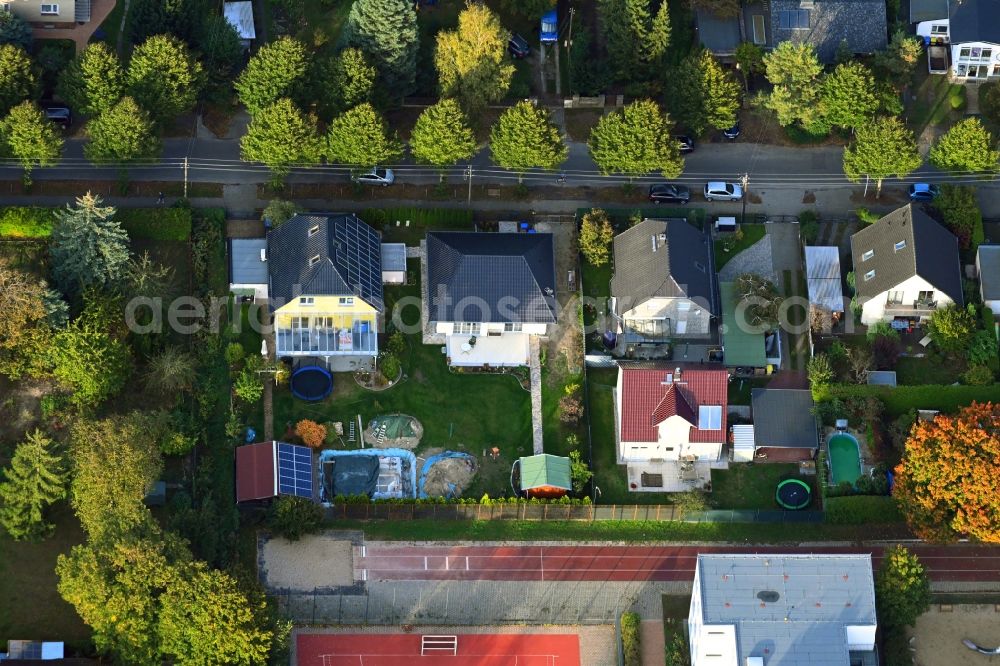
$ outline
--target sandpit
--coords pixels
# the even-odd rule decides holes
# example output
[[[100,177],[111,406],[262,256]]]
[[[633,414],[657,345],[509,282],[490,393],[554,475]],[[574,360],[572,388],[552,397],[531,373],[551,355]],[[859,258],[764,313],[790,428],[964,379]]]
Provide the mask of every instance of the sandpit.
[[[339,540],[319,534],[306,536],[295,542],[289,542],[283,538],[273,537],[264,542],[262,552],[261,576],[267,587],[282,590],[312,591],[317,588],[330,588],[354,584],[353,573],[352,545],[350,541]]]
[[[393,448],[414,449],[419,443],[423,435],[423,427],[419,420],[414,417],[403,414],[393,414],[389,415],[381,415],[371,420],[363,434],[365,445],[381,448]]]
[[[951,611],[942,611],[940,606],[936,605],[919,617],[915,627],[908,630],[908,636],[913,637],[912,644],[915,666],[979,666],[996,662],[997,658],[979,654],[963,646],[962,639],[967,638],[982,646],[993,648],[1000,645],[1000,615],[992,604],[953,605]]]
[[[475,459],[470,456],[446,457],[440,458],[433,463],[423,479],[422,491],[429,497],[461,497],[466,488],[468,488],[478,469]]]

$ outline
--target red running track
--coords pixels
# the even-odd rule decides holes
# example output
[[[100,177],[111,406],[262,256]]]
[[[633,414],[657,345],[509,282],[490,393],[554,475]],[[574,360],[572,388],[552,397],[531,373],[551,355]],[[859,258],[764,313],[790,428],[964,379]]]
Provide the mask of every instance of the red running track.
[[[575,635],[557,634],[459,634],[457,654],[438,654],[421,656],[421,636],[417,634],[299,634],[296,638],[296,662],[298,666],[580,666],[579,636]]]
[[[689,581],[693,578],[697,553],[824,553],[870,553],[877,568],[883,548],[829,547],[740,547],[559,545],[555,546],[400,546],[382,544],[375,546],[366,546],[355,554],[354,569],[362,580],[487,580],[510,581]],[[922,544],[908,544],[909,549],[918,555],[933,581],[964,582],[1000,582],[1000,547],[976,546],[934,546]]]

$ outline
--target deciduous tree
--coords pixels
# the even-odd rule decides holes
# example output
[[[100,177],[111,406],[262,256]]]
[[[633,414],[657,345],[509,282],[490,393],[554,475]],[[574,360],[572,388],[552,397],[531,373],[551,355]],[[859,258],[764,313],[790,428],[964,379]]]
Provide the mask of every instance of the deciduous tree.
[[[241,140],[241,158],[245,161],[257,161],[265,164],[279,181],[288,174],[293,164],[311,164],[318,163],[322,154],[321,141],[317,133],[316,118],[299,110],[289,98],[283,98],[256,113]]]
[[[917,149],[913,133],[897,117],[882,117],[858,126],[854,142],[844,151],[843,166],[846,175],[852,182],[858,182],[864,177],[876,180],[876,198],[880,195],[883,179],[891,177],[901,178],[918,168],[922,161]]]
[[[0,319],[0,373],[13,379],[19,378],[37,364],[41,351],[47,346],[49,331],[46,320],[45,295],[46,289],[44,283],[28,273],[0,265],[0,311],[3,315]]]
[[[191,390],[197,378],[197,363],[195,357],[181,348],[172,345],[150,358],[144,379],[146,387],[153,392],[165,397],[172,397],[176,400],[182,394]]]
[[[0,11],[0,45],[9,44],[20,47],[26,51],[30,49],[33,41],[32,28],[26,21],[16,14],[9,10],[7,11]]]
[[[268,513],[268,526],[272,531],[290,541],[297,541],[303,536],[316,532],[323,526],[323,509],[309,498],[290,496],[279,496],[272,505]]]
[[[302,439],[303,443],[312,448],[318,448],[322,446],[325,440],[327,432],[324,426],[314,421],[306,419],[302,419],[296,425],[295,430],[295,434]]]
[[[701,134],[709,128],[724,129],[735,125],[740,105],[740,86],[731,73],[725,71],[706,48],[684,59],[671,79],[672,90],[668,98],[668,105],[677,121],[695,134]]]
[[[584,215],[581,221],[579,240],[580,251],[588,262],[594,266],[602,266],[607,264],[610,258],[610,253],[614,235],[614,230],[608,217],[604,210],[595,208]]]
[[[901,30],[897,30],[893,34],[892,38],[886,50],[876,54],[875,61],[877,66],[886,72],[888,76],[900,89],[909,83],[923,52],[923,45],[920,39],[908,34]]]
[[[510,33],[503,28],[497,15],[487,5],[470,3],[459,15],[457,29],[438,32],[434,61],[443,95],[458,99],[464,109],[471,111],[481,109],[487,104],[502,99],[509,88],[515,69],[506,51]]]
[[[737,296],[736,322],[728,325],[740,326],[745,324],[751,329],[757,329],[770,330],[778,324],[778,311],[781,300],[776,287],[773,282],[759,275],[752,273],[745,273],[738,276],[735,283]],[[741,310],[743,321],[740,322]]]
[[[224,16],[213,13],[207,13],[203,18],[203,23],[199,32],[200,36],[195,46],[201,52],[201,61],[208,79],[215,85],[227,84],[231,82],[234,71],[241,62],[243,51],[239,35],[234,27]]]
[[[121,284],[128,268],[129,252],[127,234],[115,218],[116,208],[102,206],[101,197],[88,193],[77,199],[75,206],[69,206],[56,213],[57,221],[53,229],[49,250],[52,262],[52,271],[57,285],[66,294],[80,295],[87,287],[110,288]]]
[[[95,42],[90,44],[72,60],[60,77],[57,90],[60,96],[76,111],[87,116],[96,116],[112,108],[122,97],[125,91],[125,75],[120,61],[116,53],[103,42]]]
[[[822,69],[813,47],[809,44],[783,41],[772,51],[763,57],[767,80],[774,86],[772,92],[763,98],[763,105],[774,112],[780,125],[787,126],[798,122],[808,131],[818,131],[822,125],[821,111],[818,103],[820,91],[820,76]]]
[[[932,205],[932,214],[950,230],[958,239],[961,248],[975,250],[984,240],[982,213],[977,200],[976,187],[969,185],[955,185],[946,183],[941,186],[940,193],[935,199]]]
[[[575,493],[580,494],[584,492],[587,484],[594,475],[585,461],[583,461],[581,453],[577,449],[569,452],[571,481]]]
[[[410,0],[357,0],[352,5],[341,38],[345,45],[357,47],[366,54],[377,69],[383,88],[398,98],[411,93],[415,79],[419,38],[415,4]]]
[[[946,307],[936,309],[927,323],[928,333],[935,345],[943,351],[951,353],[959,353],[967,348],[976,330],[976,318],[971,309],[963,308],[953,304]]]
[[[515,14],[528,19],[535,20],[539,19],[544,12],[556,6],[555,0],[500,0],[501,7],[507,12]]]
[[[63,141],[57,129],[36,104],[26,101],[12,109],[4,120],[0,122],[0,146],[6,152],[20,161],[24,171],[23,179],[27,183],[31,182],[30,174],[35,166],[44,167],[51,166],[57,162],[61,152]]]
[[[261,47],[248,63],[246,68],[234,84],[240,100],[246,107],[250,114],[254,115],[283,98],[298,100],[302,97],[309,62],[304,44],[290,37],[282,37]]]
[[[676,140],[671,136],[672,124],[656,103],[650,100],[641,100],[625,106],[622,111],[603,116],[591,132],[588,142],[589,153],[604,174],[619,173],[630,177],[641,176],[655,171],[667,178],[676,178],[683,171],[683,160],[680,156]]]
[[[736,47],[734,58],[743,77],[745,90],[749,90],[749,81],[752,76],[764,70],[764,50],[759,46],[751,42],[742,42]]]
[[[25,440],[17,446],[9,467],[3,470],[0,485],[0,522],[12,539],[19,540],[44,538],[50,534],[54,526],[46,520],[46,511],[51,504],[66,497],[67,491],[66,469],[62,456],[57,453],[53,441],[39,430],[27,434]]]
[[[129,349],[124,342],[114,337],[105,329],[82,320],[77,320],[55,334],[47,355],[52,368],[52,374],[64,388],[70,391],[69,401],[81,410],[95,407],[119,392],[123,387],[130,370],[131,361]]]
[[[382,116],[367,102],[336,117],[329,126],[326,138],[326,154],[328,161],[365,168],[371,168],[377,165],[390,163],[402,155],[403,149],[395,134],[390,132]]]
[[[469,160],[475,155],[478,146],[473,131],[469,126],[468,119],[456,101],[451,99],[443,99],[434,105],[427,108],[420,114],[412,131],[410,139],[411,152],[418,162],[430,164],[442,169],[460,162]]]
[[[991,173],[1000,169],[1000,153],[997,149],[997,142],[991,132],[985,128],[978,117],[970,117],[958,122],[942,135],[932,147],[929,154],[929,160],[934,166],[946,171]]]
[[[127,75],[128,89],[135,101],[160,123],[168,123],[178,116],[189,111],[196,102],[203,75],[201,64],[189,53],[187,46],[178,39],[165,35],[157,35],[150,38],[136,48],[131,57]]]
[[[808,361],[807,368],[808,378],[810,389],[812,393],[814,401],[818,402],[823,395],[826,389],[833,381],[835,377],[833,366],[828,355],[823,353],[819,353],[814,356]]]
[[[137,161],[156,157],[160,152],[161,144],[147,112],[143,109],[130,97],[124,97],[117,103],[87,123],[86,130],[89,140],[84,147],[84,154],[87,159],[96,163],[119,163],[123,165]],[[126,167],[122,165],[121,170],[125,171]]]
[[[525,171],[532,168],[555,169],[565,160],[568,154],[568,149],[564,144],[558,128],[552,121],[548,109],[538,107],[527,101],[522,101],[504,112],[492,129],[490,145],[493,160],[503,168],[517,172],[522,176]]]
[[[886,549],[882,562],[876,575],[875,588],[878,617],[886,626],[913,626],[919,616],[925,612],[930,606],[931,597],[930,582],[924,567],[916,556],[903,546],[895,545]]]
[[[822,110],[829,125],[845,128],[855,128],[870,120],[879,108],[879,100],[876,95],[874,78],[870,70],[859,62],[849,62],[838,66],[822,79],[820,95]]]
[[[897,499],[910,527],[919,537],[934,541],[953,541],[964,536],[987,543],[1000,543],[1000,498],[995,481],[997,461],[1000,456],[1000,405],[974,403],[953,416],[939,415],[932,421],[917,421],[910,432],[901,464],[897,467],[893,495]]]
[[[375,85],[378,72],[359,48],[346,48],[325,61],[321,67],[321,90],[319,95],[321,111],[324,117],[332,117],[365,102],[371,102],[375,91]]]
[[[22,47],[12,44],[0,44],[0,116],[7,114],[11,108],[23,101],[34,98],[38,91],[38,75],[29,55]]]

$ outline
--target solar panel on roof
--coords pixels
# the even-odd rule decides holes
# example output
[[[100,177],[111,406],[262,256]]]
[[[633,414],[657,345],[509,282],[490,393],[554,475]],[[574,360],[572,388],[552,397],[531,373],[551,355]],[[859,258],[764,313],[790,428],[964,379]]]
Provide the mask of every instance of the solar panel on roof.
[[[284,495],[293,495],[301,497],[312,498],[313,468],[312,453],[309,448],[302,446],[278,443],[278,493]]]

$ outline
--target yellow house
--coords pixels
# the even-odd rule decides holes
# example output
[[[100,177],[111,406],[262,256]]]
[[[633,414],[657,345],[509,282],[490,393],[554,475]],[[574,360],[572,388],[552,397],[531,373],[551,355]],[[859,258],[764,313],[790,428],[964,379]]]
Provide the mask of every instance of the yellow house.
[[[384,309],[380,253],[381,249],[380,235],[353,214],[299,214],[269,233],[267,239],[268,298],[273,314],[277,357],[377,357],[379,319]]]

